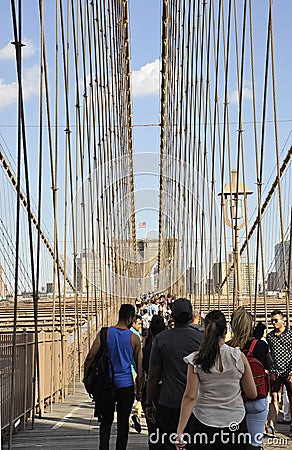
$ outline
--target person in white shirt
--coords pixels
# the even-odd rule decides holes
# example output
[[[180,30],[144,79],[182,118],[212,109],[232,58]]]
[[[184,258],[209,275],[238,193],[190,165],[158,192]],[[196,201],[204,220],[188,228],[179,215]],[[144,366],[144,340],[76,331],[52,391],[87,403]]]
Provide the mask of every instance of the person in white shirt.
[[[184,359],[188,365],[187,384],[182,401],[176,439],[176,446],[179,450],[187,444],[188,450],[207,449],[232,449],[243,450],[248,448],[249,440],[245,420],[245,410],[241,392],[241,387],[250,398],[255,398],[257,394],[256,388],[248,361],[239,348],[232,348],[225,344],[226,329],[226,318],[221,311],[215,310],[206,314],[204,337],[198,351],[192,353]],[[189,433],[185,437],[184,432],[187,423],[189,423]]]

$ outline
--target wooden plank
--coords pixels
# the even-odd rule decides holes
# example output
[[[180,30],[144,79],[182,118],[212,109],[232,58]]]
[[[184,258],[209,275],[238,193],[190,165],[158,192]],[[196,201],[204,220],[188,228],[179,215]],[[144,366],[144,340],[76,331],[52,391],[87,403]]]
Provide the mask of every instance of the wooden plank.
[[[53,409],[51,413],[48,408],[41,419],[36,418],[34,429],[30,429],[31,425],[28,421],[26,430],[17,432],[13,435],[12,448],[14,449],[29,450],[39,448],[54,450],[86,450],[97,449],[99,444],[99,425],[96,418],[93,417],[94,411],[93,404],[86,393],[81,383],[77,383],[75,393],[68,395],[63,403],[53,404]],[[292,450],[292,440],[288,438],[289,430],[289,425],[277,425],[278,434],[276,438],[264,438],[264,446],[265,450]],[[141,420],[142,430],[140,435],[132,428],[130,428],[128,446],[128,450],[140,450],[148,448],[147,441],[147,427],[144,419]],[[116,428],[116,420],[112,427],[110,450],[115,450]],[[8,445],[4,438],[2,446],[2,450],[8,450]]]
[[[46,410],[42,419],[36,418],[34,429],[30,429],[31,425],[28,421],[26,430],[17,432],[13,437],[12,448],[17,449],[28,450],[36,448],[45,448],[53,450],[67,449],[82,450],[97,449],[99,441],[99,424],[96,418],[93,417],[94,411],[94,405],[85,392],[82,383],[77,383],[75,395],[68,395],[63,403],[53,404],[53,411]],[[133,450],[148,449],[146,420],[142,419],[142,431],[139,435],[131,426],[129,436],[128,449]],[[112,427],[110,450],[115,450],[116,428],[116,417]],[[2,450],[8,449],[7,442],[3,441]]]

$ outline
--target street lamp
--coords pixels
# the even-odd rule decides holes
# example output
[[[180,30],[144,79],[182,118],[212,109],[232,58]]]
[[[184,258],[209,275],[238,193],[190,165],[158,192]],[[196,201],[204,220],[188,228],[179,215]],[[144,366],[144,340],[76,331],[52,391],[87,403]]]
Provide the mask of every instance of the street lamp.
[[[225,224],[232,228],[234,235],[233,259],[234,271],[234,292],[238,307],[242,303],[241,266],[239,242],[239,230],[245,226],[247,222],[247,218],[244,213],[244,209],[242,203],[246,196],[252,194],[253,192],[237,179],[237,170],[231,170],[231,183],[227,183],[224,187],[223,192],[218,194],[223,198],[221,203],[223,207],[224,217]]]

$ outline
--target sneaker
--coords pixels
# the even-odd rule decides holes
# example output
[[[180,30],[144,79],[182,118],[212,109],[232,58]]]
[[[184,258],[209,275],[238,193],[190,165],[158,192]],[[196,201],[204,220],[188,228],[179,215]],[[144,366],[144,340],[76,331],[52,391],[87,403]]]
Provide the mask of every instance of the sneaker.
[[[133,423],[135,430],[139,433],[141,433],[141,426],[138,416],[134,414],[131,418],[132,418]]]
[[[291,424],[291,420],[286,420],[282,418],[281,418],[277,420],[277,423],[282,424],[289,424],[289,425]]]
[[[274,437],[276,436],[274,427],[270,425],[266,426],[264,434],[265,436]]]

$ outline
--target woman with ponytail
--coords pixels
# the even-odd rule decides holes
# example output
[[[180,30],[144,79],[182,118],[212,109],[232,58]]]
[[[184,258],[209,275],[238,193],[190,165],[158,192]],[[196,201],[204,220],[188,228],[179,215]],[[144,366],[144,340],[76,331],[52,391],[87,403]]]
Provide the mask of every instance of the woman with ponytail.
[[[270,369],[272,361],[267,344],[264,340],[256,340],[253,336],[253,317],[242,305],[231,315],[231,320],[232,338],[228,344],[233,347],[239,347],[243,352],[247,353],[250,348],[252,343],[255,341],[254,347],[252,351],[253,356],[260,361],[266,370]],[[251,444],[250,448],[254,448],[260,450],[263,448],[263,435],[269,407],[268,402],[268,395],[267,397],[254,400],[246,400],[244,403],[246,411],[246,418],[247,428],[251,438]]]
[[[225,344],[226,328],[226,320],[224,315],[221,311],[215,310],[208,313],[205,319],[205,328],[203,341],[198,351],[191,354],[184,359],[188,365],[187,384],[181,405],[179,424],[177,430],[176,446],[179,450],[187,445],[187,449],[234,449],[243,450],[248,448],[248,438],[245,421],[245,410],[241,392],[241,386],[250,398],[255,398],[257,393],[248,361],[239,348],[233,348]],[[191,431],[187,436],[183,434],[190,417]]]

